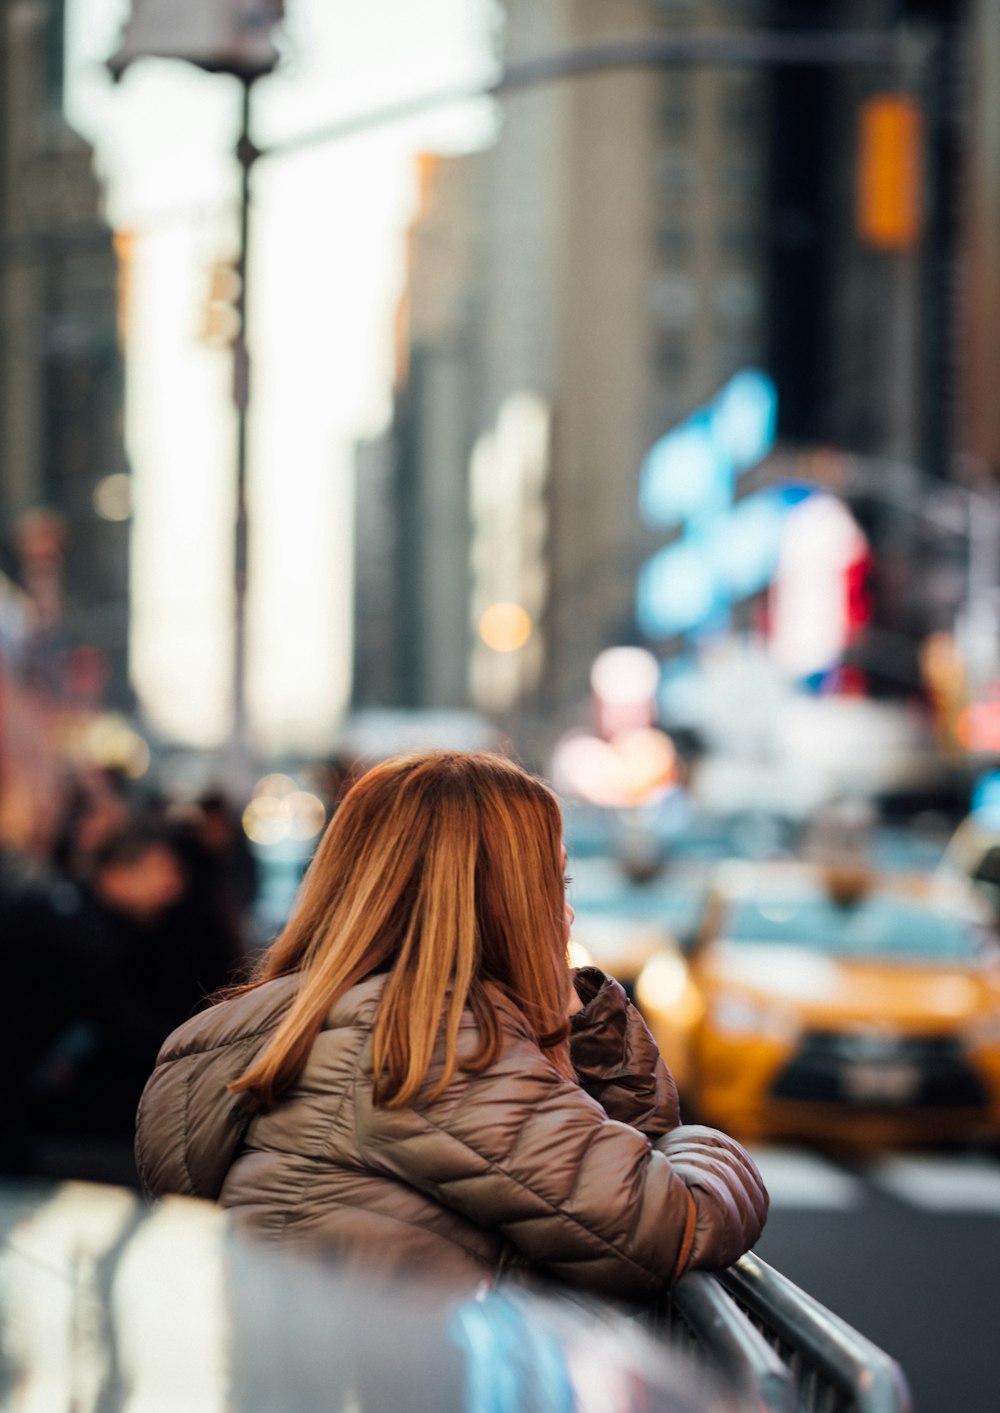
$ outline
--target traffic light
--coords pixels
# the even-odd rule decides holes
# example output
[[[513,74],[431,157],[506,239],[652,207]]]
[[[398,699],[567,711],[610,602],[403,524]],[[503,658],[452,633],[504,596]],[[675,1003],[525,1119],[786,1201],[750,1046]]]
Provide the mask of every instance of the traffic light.
[[[865,100],[860,107],[859,122],[856,228],[861,240],[876,249],[889,252],[904,252],[915,248],[920,236],[923,214],[923,116],[914,100],[902,94],[883,93]]]
[[[199,334],[200,340],[214,347],[227,347],[232,345],[240,331],[242,282],[239,274],[230,261],[215,261],[208,271],[208,285]]]
[[[113,240],[113,247],[116,260],[117,284],[117,328],[119,345],[123,350],[127,345],[131,328],[133,300],[135,246],[136,242],[134,232],[122,229],[114,231]]]

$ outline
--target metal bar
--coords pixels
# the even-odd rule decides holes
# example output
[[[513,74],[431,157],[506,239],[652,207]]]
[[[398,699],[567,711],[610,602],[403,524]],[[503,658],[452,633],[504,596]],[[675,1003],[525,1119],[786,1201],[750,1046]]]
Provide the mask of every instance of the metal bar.
[[[830,31],[794,32],[741,31],[650,36],[585,45],[510,63],[494,82],[442,90],[347,118],[312,132],[274,144],[260,152],[261,157],[275,156],[347,137],[414,116],[425,111],[477,98],[502,96],[543,82],[614,70],[712,64],[825,65],[886,66],[897,61],[905,35],[883,31]]]
[[[790,1371],[764,1337],[741,1313],[714,1276],[697,1270],[684,1277],[676,1286],[671,1297],[675,1312],[694,1335],[698,1343],[710,1357],[712,1366],[735,1384],[741,1394],[752,1396],[763,1413],[796,1413],[798,1405],[795,1382]]]
[[[851,1395],[857,1413],[911,1413],[912,1404],[906,1381],[898,1364],[891,1357],[755,1255],[750,1252],[718,1277],[722,1285],[752,1316],[805,1355],[806,1359],[835,1385]]]

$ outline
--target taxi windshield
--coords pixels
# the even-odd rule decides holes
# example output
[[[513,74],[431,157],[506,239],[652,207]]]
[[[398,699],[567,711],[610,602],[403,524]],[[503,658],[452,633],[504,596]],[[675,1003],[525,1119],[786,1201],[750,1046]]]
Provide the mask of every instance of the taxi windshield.
[[[982,953],[986,942],[981,930],[966,919],[893,897],[869,895],[843,907],[818,890],[812,895],[759,895],[732,903],[721,935],[729,942],[798,946],[834,955],[887,959],[902,958],[951,961],[977,959]]]

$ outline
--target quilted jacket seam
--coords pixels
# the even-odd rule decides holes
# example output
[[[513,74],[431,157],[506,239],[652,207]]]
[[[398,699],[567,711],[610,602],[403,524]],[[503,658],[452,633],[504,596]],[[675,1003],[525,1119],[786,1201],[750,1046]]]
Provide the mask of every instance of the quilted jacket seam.
[[[429,1127],[456,1141],[488,1165],[489,1169],[522,1188],[544,1204],[557,1221],[571,1223],[616,1257],[642,1273],[646,1280],[668,1279],[668,1273],[654,1273],[632,1256],[620,1249],[573,1214],[562,1210],[529,1183],[502,1168],[498,1161],[490,1158],[472,1145],[435,1122],[426,1114],[419,1114],[419,1118]],[[462,1181],[466,1179],[450,1179],[438,1184],[439,1188],[446,1188],[452,1181]],[[570,1258],[573,1264],[585,1262],[595,1257]],[[538,1221],[539,1217],[533,1217],[526,1220]],[[563,1264],[560,1260],[551,1264]]]
[[[588,1136],[585,1153],[576,1165],[576,1170],[572,1189],[567,1199],[567,1203],[572,1203],[578,1192],[582,1178],[584,1164],[586,1156],[597,1137],[600,1130],[596,1129]]]
[[[188,1064],[185,1069],[183,1112],[183,1130],[184,1139],[181,1150],[183,1166],[192,1192],[198,1191],[189,1164],[190,1148],[189,1140],[190,1136],[189,1116],[191,1091],[193,1074],[193,1066]]]
[[[247,1042],[266,1034],[277,1027],[281,1020],[280,1016],[252,1031],[243,1032],[229,1039],[219,1039],[189,1048],[184,1048],[165,1054],[159,1062],[159,1066],[177,1063],[192,1057],[212,1054]]]
[[[358,1025],[359,1042],[351,1059],[352,1071],[352,1083],[345,1085],[338,1104],[330,1115],[324,1139],[324,1156],[317,1164],[316,1170],[307,1172],[302,1181],[294,1203],[287,1206],[283,1214],[282,1231],[287,1230],[293,1213],[301,1209],[310,1188],[317,1180],[320,1173],[325,1171],[325,1167],[320,1167],[318,1163],[328,1164],[330,1160],[329,1156],[325,1151],[329,1145],[330,1135],[343,1110],[349,1096],[355,1097],[357,1081],[358,1061],[366,1040],[368,1032]],[[355,1135],[357,1127],[356,1112],[355,1112]]]
[[[636,1203],[628,1238],[630,1244],[634,1241],[637,1230],[642,1217],[645,1204],[641,1197]],[[649,1159],[649,1153],[647,1153],[647,1162]],[[652,1152],[651,1146],[649,1152]]]

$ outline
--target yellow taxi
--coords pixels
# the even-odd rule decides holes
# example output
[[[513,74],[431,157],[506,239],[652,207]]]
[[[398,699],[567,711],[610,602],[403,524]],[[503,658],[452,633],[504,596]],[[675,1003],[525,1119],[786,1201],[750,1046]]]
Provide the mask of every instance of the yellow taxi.
[[[852,1143],[923,1142],[1000,1137],[1000,944],[969,897],[931,880],[894,878],[854,869],[823,869],[800,864],[733,864],[720,869],[689,947],[664,949],[645,961],[634,982],[635,993],[687,1100],[686,1118],[696,1117],[748,1140],[791,1136]]]

